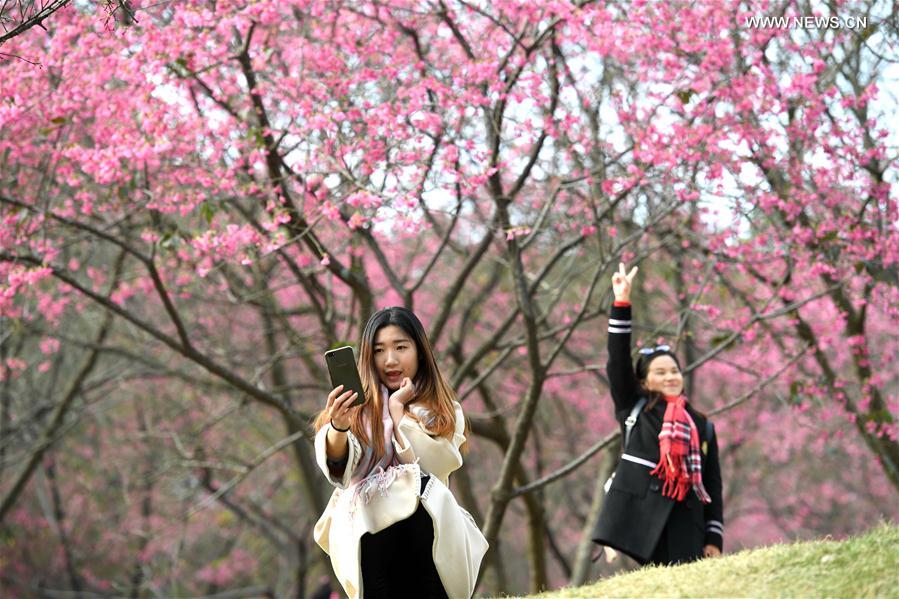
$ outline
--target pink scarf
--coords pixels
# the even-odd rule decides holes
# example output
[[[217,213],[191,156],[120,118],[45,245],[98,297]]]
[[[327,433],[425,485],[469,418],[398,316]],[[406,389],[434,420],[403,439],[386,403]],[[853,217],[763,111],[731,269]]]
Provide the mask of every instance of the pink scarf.
[[[667,404],[659,437],[660,459],[658,465],[650,472],[664,481],[663,495],[679,501],[684,499],[691,487],[703,503],[710,503],[711,499],[703,485],[699,437],[696,425],[686,408],[686,396],[663,396]]]
[[[385,454],[379,459],[375,459],[373,446],[366,447],[358,464],[351,477],[351,484],[358,483],[374,473],[383,472],[392,466],[400,464],[395,455],[393,440],[393,432],[394,426],[389,410],[389,393],[386,387],[381,386],[382,410],[381,417],[383,428],[383,434]],[[367,412],[363,416],[363,423],[371,437],[372,425]]]

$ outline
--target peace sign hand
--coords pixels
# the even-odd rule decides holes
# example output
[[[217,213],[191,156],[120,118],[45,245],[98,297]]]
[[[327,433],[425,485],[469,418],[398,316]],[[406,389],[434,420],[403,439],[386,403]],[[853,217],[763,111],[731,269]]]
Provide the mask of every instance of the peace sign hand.
[[[612,275],[612,284],[615,301],[626,302],[630,301],[630,297],[632,282],[638,271],[638,267],[633,267],[629,273],[625,274],[625,264],[619,263],[619,270]]]

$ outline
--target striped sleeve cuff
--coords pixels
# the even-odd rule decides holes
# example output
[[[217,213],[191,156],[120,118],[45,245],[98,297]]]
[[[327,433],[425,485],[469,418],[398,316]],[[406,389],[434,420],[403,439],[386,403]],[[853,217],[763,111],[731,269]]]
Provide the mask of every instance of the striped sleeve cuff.
[[[710,544],[718,547],[718,549],[723,551],[723,522],[715,520],[707,520],[705,528],[705,544]]]
[[[609,333],[617,333],[621,334],[626,333],[628,334],[631,333],[632,327],[631,328],[632,322],[630,319],[625,320],[621,319],[611,318],[609,320]]]

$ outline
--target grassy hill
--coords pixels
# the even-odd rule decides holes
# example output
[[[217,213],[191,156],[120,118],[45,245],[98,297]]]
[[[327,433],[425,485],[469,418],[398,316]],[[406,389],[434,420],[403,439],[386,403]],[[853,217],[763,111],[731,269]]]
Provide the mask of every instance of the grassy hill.
[[[899,598],[899,525],[882,524],[864,535],[842,541],[822,540],[770,546],[676,567],[650,567],[608,578],[594,584],[529,596],[535,599],[591,599],[605,597],[855,597]]]

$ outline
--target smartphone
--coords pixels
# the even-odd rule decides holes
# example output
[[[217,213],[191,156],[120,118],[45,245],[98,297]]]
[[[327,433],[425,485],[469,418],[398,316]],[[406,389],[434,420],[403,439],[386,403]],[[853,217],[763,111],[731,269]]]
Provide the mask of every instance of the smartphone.
[[[365,396],[357,367],[353,348],[348,345],[325,352],[325,356],[333,389],[340,385],[344,386],[342,393],[350,389],[357,393],[357,398],[352,402],[351,407],[365,403]]]

